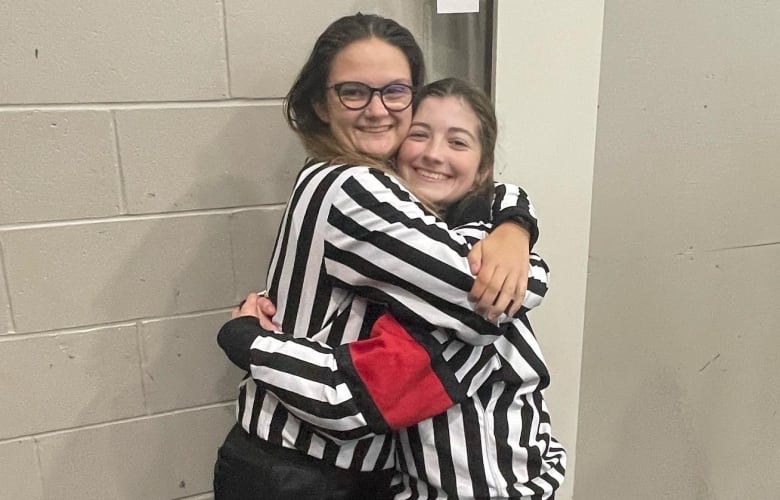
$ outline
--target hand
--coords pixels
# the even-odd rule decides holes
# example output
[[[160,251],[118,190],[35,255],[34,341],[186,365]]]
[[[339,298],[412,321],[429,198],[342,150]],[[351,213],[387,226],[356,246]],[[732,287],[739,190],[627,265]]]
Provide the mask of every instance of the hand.
[[[231,318],[235,318],[243,316],[248,316],[259,317],[257,311],[258,295],[255,293],[250,293],[238,306],[234,307],[231,313]]]
[[[267,296],[258,296],[257,305],[257,312],[261,327],[265,329],[265,330],[274,331],[280,330],[281,327],[272,322],[272,318],[276,312],[276,308],[272,301]]]
[[[275,331],[280,328],[271,321],[276,311],[274,304],[267,297],[258,295],[257,293],[250,293],[244,301],[238,306],[233,309],[230,317],[235,318],[241,316],[252,316],[258,318],[261,327],[270,331]]]
[[[502,313],[512,316],[519,310],[523,302],[527,285],[530,264],[529,255],[530,233],[518,224],[507,222],[498,226],[485,238],[474,246],[468,257],[472,274],[476,276],[475,282],[469,295],[470,299],[477,302],[475,311],[494,322]]]

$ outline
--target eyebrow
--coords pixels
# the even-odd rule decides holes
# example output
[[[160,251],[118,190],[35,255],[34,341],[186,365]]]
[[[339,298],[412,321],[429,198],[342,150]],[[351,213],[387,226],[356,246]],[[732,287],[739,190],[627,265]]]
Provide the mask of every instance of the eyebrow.
[[[408,86],[413,87],[413,84],[411,80],[406,78],[398,78],[378,86],[381,87],[397,84],[403,84]],[[362,80],[350,79],[344,79],[333,84],[328,83],[329,87],[340,83],[361,83],[370,87],[374,86]]]
[[[472,140],[476,141],[478,139],[468,130],[463,128],[457,127],[451,127],[447,129],[447,133],[463,133],[469,136]],[[425,122],[418,122],[412,121],[409,128],[416,126],[425,128],[426,130],[430,130],[433,128]]]

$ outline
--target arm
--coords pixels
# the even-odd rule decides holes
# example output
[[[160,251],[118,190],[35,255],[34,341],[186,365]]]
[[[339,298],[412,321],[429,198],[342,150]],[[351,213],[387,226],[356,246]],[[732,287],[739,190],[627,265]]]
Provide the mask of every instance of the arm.
[[[330,204],[327,220],[322,229],[324,241],[324,271],[333,286],[350,290],[372,301],[387,305],[393,315],[401,320],[425,325],[431,329],[442,328],[469,344],[482,345],[492,343],[500,333],[497,325],[486,320],[474,311],[474,304],[468,300],[468,292],[474,284],[467,257],[470,246],[464,237],[449,228],[441,221],[425,212],[397,182],[383,173],[369,169],[358,169],[350,174],[333,196],[324,202]],[[500,319],[506,321],[512,320],[504,314]]]
[[[485,237],[484,234],[473,241],[474,246],[468,255],[470,272],[477,277],[469,295],[470,300],[476,302],[476,311],[494,322],[504,310],[510,316],[514,316],[520,307],[526,291],[529,253],[527,249],[538,236],[537,221],[533,207],[524,191],[517,186],[497,183],[492,202],[481,196],[469,197],[450,207],[444,218],[449,227],[457,228],[482,221],[504,221]],[[261,325],[267,329],[278,329],[271,321],[276,308],[266,299],[267,312],[260,315]]]
[[[538,365],[532,348],[516,352],[511,341],[499,342],[498,346],[470,346],[439,332],[431,332],[409,325],[403,326],[388,314],[381,316],[372,329],[371,338],[332,348],[320,342],[261,329],[257,317],[264,306],[252,293],[236,315],[245,314],[225,324],[218,334],[218,343],[237,366],[248,371],[257,383],[276,395],[291,412],[337,439],[355,439],[410,426],[440,413],[469,397],[497,371],[504,368],[503,373],[519,374],[512,378],[529,379],[527,366]],[[547,290],[547,265],[534,254],[523,312],[538,305]],[[521,359],[525,352],[531,360]]]
[[[493,202],[490,211],[494,229],[482,242],[476,244],[469,255],[472,273],[476,276],[476,280],[470,292],[471,299],[477,302],[476,310],[494,321],[500,313],[505,312],[512,317],[519,309],[527,287],[528,261],[529,252],[538,238],[538,226],[534,209],[525,192],[520,187],[509,184],[496,183]]]
[[[372,338],[334,347],[306,338],[296,338],[291,335],[269,332],[260,328],[257,318],[252,316],[238,316],[224,325],[218,335],[218,343],[236,365],[249,372],[256,383],[275,395],[289,411],[335,439],[357,439],[390,432],[411,425],[442,412],[458,402],[452,399],[451,392],[465,398],[465,389],[452,385],[450,371],[443,366],[436,368],[436,364],[442,363],[441,351],[446,347],[446,342],[437,346],[429,339],[427,348],[421,345],[389,315],[385,313],[374,325]],[[493,356],[494,371],[499,368],[498,360]],[[435,358],[430,357],[432,351],[438,353]],[[445,381],[452,386],[445,389]]]
[[[494,199],[492,206],[492,219],[494,227],[497,228],[506,222],[513,222],[524,228],[529,233],[529,249],[532,249],[539,237],[538,222],[534,207],[525,191],[518,186],[504,183],[495,183]]]
[[[371,339],[353,342],[338,348],[347,352],[338,359],[341,371],[357,374],[351,382],[369,396],[373,407],[377,408],[389,427],[395,430],[413,425],[443,412],[452,406],[474,396],[477,390],[489,381],[497,379],[516,384],[533,383],[537,378],[547,379],[548,375],[538,345],[525,316],[526,312],[539,305],[547,291],[549,270],[539,255],[532,255],[531,271],[528,277],[529,287],[521,310],[516,321],[502,325],[502,334],[493,345],[481,346],[468,345],[439,331],[428,331],[411,324],[401,324],[388,314],[381,317],[373,327]],[[427,357],[413,358],[410,354],[413,348],[425,350]]]
[[[443,223],[425,212],[397,183],[381,173],[358,167],[359,175],[347,167],[319,167],[302,174],[280,232],[284,245],[301,245],[316,256],[312,259],[281,259],[275,254],[269,283],[272,296],[295,297],[326,282],[337,288],[346,289],[388,305],[401,320],[421,325],[423,331],[439,333],[449,352],[453,334],[477,335],[479,343],[489,339],[483,330],[496,337],[501,331],[472,312],[466,296],[473,279],[468,270],[466,255],[469,247],[466,238],[456,233],[450,233]],[[317,393],[304,383],[300,392],[283,385],[280,375],[306,373],[301,369],[276,369],[276,373],[263,372],[269,361],[258,360],[251,374],[284,400],[284,391],[289,391],[289,400],[300,394]],[[488,348],[470,347],[476,355],[461,356],[464,348],[458,348],[456,358],[446,358],[436,355],[422,362],[431,365],[431,359],[470,364],[466,370],[458,370],[461,378],[480,371],[472,367],[475,359],[494,370],[498,362]],[[312,312],[290,307],[282,301],[276,319],[297,335],[314,335],[308,317]],[[304,340],[281,343],[270,335],[260,335],[258,342],[252,344],[254,352],[278,357],[282,345],[306,344]],[[345,398],[333,398],[331,388],[341,387],[339,382],[320,388],[326,394],[319,402],[341,401]],[[321,247],[310,245],[306,238],[299,242],[294,236],[300,233],[322,239]],[[285,404],[302,406],[300,411],[322,415],[325,410],[313,412],[303,406],[312,402],[300,398]],[[474,376],[466,387],[470,390],[485,380]],[[295,265],[320,261],[322,257],[322,268]],[[299,354],[286,356],[287,361],[302,361]],[[315,377],[305,376],[307,380],[320,381],[323,373]],[[432,318],[422,317],[426,310],[431,312]],[[380,345],[392,348],[392,342]],[[339,417],[337,425],[345,425]],[[334,427],[326,422],[322,427]]]

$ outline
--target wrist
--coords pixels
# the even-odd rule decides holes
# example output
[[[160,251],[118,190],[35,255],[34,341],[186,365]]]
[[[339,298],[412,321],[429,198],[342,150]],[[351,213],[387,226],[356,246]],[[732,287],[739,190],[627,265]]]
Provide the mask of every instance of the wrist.
[[[493,228],[492,234],[498,233],[517,240],[519,245],[527,245],[530,251],[532,244],[532,234],[528,227],[521,223],[513,220],[508,220]]]
[[[536,218],[529,218],[528,213],[519,212],[516,210],[508,209],[501,212],[500,216],[494,220],[493,232],[500,228],[506,229],[517,228],[519,232],[522,229],[528,237],[529,250],[532,249],[539,235]]]

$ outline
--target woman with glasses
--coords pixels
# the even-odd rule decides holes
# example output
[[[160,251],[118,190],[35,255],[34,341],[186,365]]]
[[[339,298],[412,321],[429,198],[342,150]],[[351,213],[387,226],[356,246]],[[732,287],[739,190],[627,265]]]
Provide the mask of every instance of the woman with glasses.
[[[335,22],[321,36],[288,97],[288,116],[312,157],[330,160],[309,162],[299,176],[281,227],[269,273],[269,296],[277,305],[280,328],[332,348],[367,336],[375,320],[386,308],[402,321],[426,326],[455,336],[465,347],[491,345],[502,333],[499,327],[476,314],[467,296],[474,282],[468,260],[469,241],[426,210],[424,204],[436,211],[435,203],[414,198],[388,171],[385,161],[407,135],[411,122],[411,93],[404,88],[418,88],[423,76],[422,54],[409,32],[390,20],[358,14]],[[237,424],[221,449],[215,473],[215,498],[384,498],[389,496],[387,472],[395,463],[393,435],[373,435],[356,441],[348,431],[336,439],[283,405],[283,399],[306,397],[293,387],[271,391],[247,378],[240,389]],[[505,187],[497,192],[490,211],[493,222],[515,221],[500,225],[514,234],[522,234],[516,223],[528,224],[527,201],[516,188]],[[420,179],[455,184],[449,175],[419,170]],[[477,358],[497,372],[502,369],[492,354],[481,356],[477,349]],[[513,245],[528,248],[528,236],[517,236]],[[521,301],[514,301],[509,310],[519,309]]]

